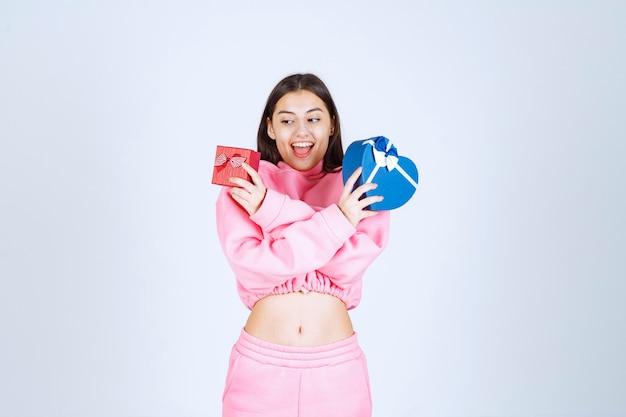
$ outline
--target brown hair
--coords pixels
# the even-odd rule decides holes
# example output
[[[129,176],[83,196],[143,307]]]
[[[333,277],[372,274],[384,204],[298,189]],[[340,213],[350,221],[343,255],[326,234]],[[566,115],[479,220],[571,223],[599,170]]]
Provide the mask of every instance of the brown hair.
[[[258,131],[257,140],[257,149],[261,154],[261,159],[266,160],[275,164],[282,160],[275,141],[268,136],[267,129],[267,119],[271,120],[277,103],[285,94],[302,90],[306,90],[311,92],[320,98],[325,104],[330,114],[331,119],[334,120],[334,129],[333,133],[329,138],[329,145],[323,159],[323,171],[328,173],[336,171],[342,166],[343,158],[343,153],[340,123],[339,116],[335,104],[328,89],[321,79],[312,74],[294,74],[286,77],[277,84],[269,95],[265,108],[262,115]]]

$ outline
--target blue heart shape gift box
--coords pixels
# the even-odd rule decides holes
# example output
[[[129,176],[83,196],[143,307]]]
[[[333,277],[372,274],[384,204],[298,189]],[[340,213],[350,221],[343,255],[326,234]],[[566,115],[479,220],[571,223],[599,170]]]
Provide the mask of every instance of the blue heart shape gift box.
[[[356,169],[361,165],[363,169],[355,187],[368,182],[376,183],[379,187],[366,193],[367,196],[380,195],[384,197],[383,201],[371,204],[370,210],[389,210],[397,208],[408,202],[415,192],[418,181],[418,171],[414,163],[407,157],[399,156],[396,147],[383,135],[369,139],[356,141],[350,144],[345,153],[343,161],[342,175],[344,184]]]

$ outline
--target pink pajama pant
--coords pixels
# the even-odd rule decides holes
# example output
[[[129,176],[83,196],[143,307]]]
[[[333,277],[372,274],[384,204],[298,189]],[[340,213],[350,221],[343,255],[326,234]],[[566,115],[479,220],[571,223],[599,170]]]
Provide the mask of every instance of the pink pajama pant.
[[[327,345],[312,347],[294,347],[275,344],[254,337],[242,330],[241,336],[232,349],[223,398],[223,417],[370,417],[372,408],[368,374],[365,356],[360,348],[355,334],[349,338]]]

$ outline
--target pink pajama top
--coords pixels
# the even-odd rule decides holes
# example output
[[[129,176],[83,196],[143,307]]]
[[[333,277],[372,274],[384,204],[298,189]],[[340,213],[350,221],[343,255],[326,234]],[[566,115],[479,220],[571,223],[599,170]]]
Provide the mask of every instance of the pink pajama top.
[[[360,301],[362,288],[362,277],[367,267],[386,247],[389,231],[389,212],[381,211],[375,216],[364,219],[354,228],[337,206],[343,187],[341,171],[327,174],[322,173],[322,161],[313,170],[301,172],[280,161],[277,165],[261,160],[258,171],[267,189],[265,198],[257,212],[251,216],[233,200],[229,193],[230,187],[223,188],[216,203],[218,237],[228,261],[236,276],[238,293],[244,304],[251,310],[257,301],[269,295],[312,291],[334,295],[342,300],[348,309],[356,307]]]

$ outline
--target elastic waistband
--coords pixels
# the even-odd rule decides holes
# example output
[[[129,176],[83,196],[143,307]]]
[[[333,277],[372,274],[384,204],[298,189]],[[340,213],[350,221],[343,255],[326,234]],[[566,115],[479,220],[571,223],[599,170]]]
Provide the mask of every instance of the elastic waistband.
[[[329,344],[311,347],[289,346],[277,344],[257,338],[242,330],[239,338],[235,345],[235,349],[242,355],[261,363],[270,364],[277,366],[285,366],[291,368],[311,368],[334,365],[358,358],[363,354],[358,342],[356,333],[345,339]]]

